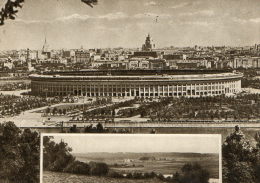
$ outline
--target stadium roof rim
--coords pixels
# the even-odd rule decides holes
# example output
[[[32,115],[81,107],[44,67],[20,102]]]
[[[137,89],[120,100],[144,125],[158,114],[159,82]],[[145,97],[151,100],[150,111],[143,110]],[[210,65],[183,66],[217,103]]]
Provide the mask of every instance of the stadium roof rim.
[[[172,75],[184,75],[209,74],[228,73],[232,72],[232,70],[207,70],[203,69],[197,70],[193,69],[177,70],[164,70],[160,69],[156,70],[157,69],[151,70],[152,69],[146,70],[115,70],[111,69],[113,70],[87,70],[73,71],[69,71],[49,72],[44,72],[43,75],[60,75],[69,76],[69,75],[73,76],[77,75],[76,76],[84,75],[83,76],[91,75],[95,76],[100,75],[106,76],[104,75],[111,75],[115,76],[119,75],[121,76],[126,75],[124,76],[136,75],[140,75],[138,76],[145,75],[161,75],[165,74]]]
[[[135,80],[138,81],[153,81],[151,80],[158,81],[164,81],[168,80],[177,81],[186,81],[191,80],[189,81],[202,80],[216,80],[235,79],[242,78],[244,74],[240,73],[220,73],[218,74],[206,74],[186,75],[152,75],[146,76],[148,75],[142,76],[144,75],[138,76],[139,75],[133,76],[105,76],[101,75],[100,77],[99,75],[93,76],[80,76],[52,75],[42,75],[34,74],[30,75],[31,80],[32,79],[65,79],[74,80],[72,79],[79,80],[85,80],[83,79],[92,80],[101,80],[105,81],[110,80],[110,81],[114,80],[116,81],[121,80],[125,80],[129,79],[133,81]]]

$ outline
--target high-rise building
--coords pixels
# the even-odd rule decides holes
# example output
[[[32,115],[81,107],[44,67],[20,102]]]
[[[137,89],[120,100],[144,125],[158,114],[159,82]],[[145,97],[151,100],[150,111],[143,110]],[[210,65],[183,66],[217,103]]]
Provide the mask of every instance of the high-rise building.
[[[146,36],[145,44],[143,44],[142,49],[142,51],[153,51],[151,50],[155,48],[155,44],[153,44],[149,33],[147,37]]]
[[[45,55],[45,56],[48,60],[51,56],[51,52],[49,50],[49,44],[48,46],[46,38],[45,36],[45,40],[42,50],[42,54]]]

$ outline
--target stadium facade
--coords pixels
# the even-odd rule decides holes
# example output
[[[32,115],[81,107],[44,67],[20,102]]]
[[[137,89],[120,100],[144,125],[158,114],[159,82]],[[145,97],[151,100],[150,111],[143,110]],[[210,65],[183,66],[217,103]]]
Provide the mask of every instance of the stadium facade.
[[[31,80],[32,94],[40,96],[77,96],[100,97],[149,97],[179,97],[183,96],[190,97],[211,96],[235,94],[241,92],[241,79],[244,75],[242,73],[223,71],[209,71],[193,70],[189,71],[169,70],[163,70],[159,71],[153,70],[144,70],[140,71],[136,70],[115,70],[113,71],[81,71],[65,72],[47,73],[39,75],[35,74],[30,76]]]

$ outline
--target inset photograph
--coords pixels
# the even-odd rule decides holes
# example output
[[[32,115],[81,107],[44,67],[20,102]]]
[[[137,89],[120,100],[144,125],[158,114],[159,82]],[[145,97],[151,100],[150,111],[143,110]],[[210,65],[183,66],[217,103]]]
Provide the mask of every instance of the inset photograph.
[[[41,183],[48,183],[58,182],[67,183],[73,182],[86,183],[164,183],[168,182],[175,183],[221,183],[221,135],[193,135],[189,134],[181,135],[171,135],[167,134],[161,135],[153,134],[141,135],[89,134],[51,134],[42,134],[41,161]]]

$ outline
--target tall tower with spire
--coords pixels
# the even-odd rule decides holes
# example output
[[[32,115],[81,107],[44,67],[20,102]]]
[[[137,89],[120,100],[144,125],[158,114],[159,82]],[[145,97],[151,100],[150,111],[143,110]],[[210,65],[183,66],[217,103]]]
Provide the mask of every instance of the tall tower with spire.
[[[51,56],[51,53],[49,49],[49,45],[47,44],[47,40],[45,35],[45,39],[44,44],[42,48],[42,55],[46,55],[45,56],[48,60]]]
[[[43,44],[42,53],[50,52],[49,51],[49,45],[47,44],[47,40],[45,36],[44,46]]]
[[[142,45],[142,51],[152,51],[153,48],[155,48],[155,44],[153,44],[149,33],[147,37],[146,36],[145,44]]]

